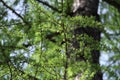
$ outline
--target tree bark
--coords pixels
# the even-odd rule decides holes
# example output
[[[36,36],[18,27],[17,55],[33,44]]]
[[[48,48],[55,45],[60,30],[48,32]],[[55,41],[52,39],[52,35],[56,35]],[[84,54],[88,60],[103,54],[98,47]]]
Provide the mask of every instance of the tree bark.
[[[97,14],[98,10],[98,8],[99,0],[74,0],[72,10],[72,14],[73,18],[75,16],[89,16],[87,17],[94,16],[97,22],[98,20],[99,22],[99,15]],[[97,28],[92,28],[88,26],[88,27],[85,28],[81,27],[78,28],[74,30],[75,34],[74,32],[75,36],[76,34],[80,34],[82,33],[80,32],[85,33],[89,36],[93,37],[94,40],[96,40],[100,41],[100,30]],[[98,50],[93,50],[91,51],[92,59],[92,64],[94,64],[99,65],[99,61],[100,51]],[[102,80],[102,75],[101,71],[97,71],[96,74],[95,74],[93,79],[91,80]],[[83,75],[81,73],[77,75],[74,80],[79,80],[80,76],[81,75]],[[79,45],[78,43],[76,46]]]

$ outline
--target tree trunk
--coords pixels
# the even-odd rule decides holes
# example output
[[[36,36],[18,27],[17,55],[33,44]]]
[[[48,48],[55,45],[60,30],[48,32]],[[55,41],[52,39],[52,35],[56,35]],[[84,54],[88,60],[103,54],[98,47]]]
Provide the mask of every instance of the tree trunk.
[[[91,16],[94,16],[98,22],[99,20],[99,15],[97,14],[98,8],[99,0],[74,0],[72,10],[73,13],[72,16],[81,16],[79,15],[84,16],[89,16],[87,17]],[[96,40],[100,41],[100,33],[99,29],[95,28],[91,28],[91,27],[84,28],[80,27],[80,28],[75,29],[74,34],[76,35],[77,34],[81,34],[79,33],[83,32],[87,34],[92,37],[93,37],[94,40]],[[92,52],[91,50],[92,60],[92,64],[94,64],[99,65],[99,61],[100,51],[98,50],[93,50]],[[97,71],[99,72],[95,72],[97,73],[95,74],[93,79],[91,80],[102,80],[102,75],[101,71]],[[81,73],[77,75],[74,80],[79,80],[79,79],[82,74]]]

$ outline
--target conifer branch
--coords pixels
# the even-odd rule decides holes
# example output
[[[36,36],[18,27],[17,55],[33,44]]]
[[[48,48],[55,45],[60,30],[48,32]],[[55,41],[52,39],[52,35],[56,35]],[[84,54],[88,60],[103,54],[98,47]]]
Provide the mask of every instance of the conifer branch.
[[[3,0],[0,0],[0,1],[3,5],[4,6],[10,10],[21,19],[22,19],[22,20],[25,24],[30,26],[28,22],[18,13],[11,7],[6,4]]]
[[[63,11],[57,10],[59,9],[51,5],[46,1],[39,0],[35,0],[42,4],[52,9],[53,10],[58,12],[61,13]]]

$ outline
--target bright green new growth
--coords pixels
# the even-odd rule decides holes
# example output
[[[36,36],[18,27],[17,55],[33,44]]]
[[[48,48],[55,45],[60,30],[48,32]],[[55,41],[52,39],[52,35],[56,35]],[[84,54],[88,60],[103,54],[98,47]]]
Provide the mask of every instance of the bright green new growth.
[[[28,8],[26,12],[27,13],[23,12],[25,14],[22,14],[18,13],[23,16],[24,21],[18,17],[16,18],[18,19],[12,19],[8,20],[6,11],[8,10],[4,7],[0,7],[0,61],[0,79],[5,80],[11,79],[12,80],[45,80],[64,80],[65,72],[66,71],[67,71],[67,79],[69,80],[73,80],[80,72],[82,75],[80,79],[81,80],[91,80],[96,72],[101,69],[106,72],[112,77],[119,80],[119,68],[118,65],[113,64],[112,68],[111,65],[107,67],[105,66],[101,68],[97,65],[95,65],[91,64],[92,57],[91,56],[91,50],[95,49],[103,51],[115,52],[114,53],[115,56],[112,56],[111,61],[116,61],[116,62],[120,59],[119,50],[120,46],[119,45],[120,40],[119,39],[120,35],[117,33],[120,33],[120,25],[119,21],[120,13],[118,12],[112,7],[109,8],[111,12],[115,11],[114,16],[108,12],[106,13],[108,14],[101,14],[101,18],[104,19],[102,23],[95,21],[95,17],[88,17],[78,16],[74,17],[66,16],[65,14],[70,12],[70,8],[72,4],[72,0],[65,0],[62,5],[62,0],[61,1],[57,0],[50,0],[49,2],[61,11],[63,11],[61,13],[55,12],[39,3],[33,0],[29,0],[29,1],[24,3],[24,4],[28,4]],[[101,42],[93,40],[94,39],[86,34],[76,35],[78,40],[80,44],[80,49],[75,49],[75,48],[71,46],[73,38],[75,37],[73,31],[76,28],[81,27],[85,27],[87,26],[95,28],[99,28],[102,31],[103,37],[101,40]],[[76,61],[76,56],[81,56],[83,55],[86,60]],[[19,5],[19,0],[15,0],[13,8],[14,10],[15,5]],[[70,50],[69,55],[70,53],[70,57],[66,59],[66,53],[69,49]],[[107,32],[111,32],[115,33],[113,35],[118,35],[117,37],[115,36],[110,37],[112,36]],[[68,68],[66,69],[66,65],[65,67],[66,61],[68,64]],[[90,43],[86,46],[85,47],[85,42]],[[51,35],[55,33],[55,36],[51,36]],[[110,31],[106,32],[108,28]],[[1,3],[0,6],[4,6]],[[109,19],[108,18],[108,17],[113,17]],[[96,44],[91,44],[91,43],[95,43]],[[118,63],[115,64],[119,64],[119,61]],[[112,69],[114,70],[109,70]]]

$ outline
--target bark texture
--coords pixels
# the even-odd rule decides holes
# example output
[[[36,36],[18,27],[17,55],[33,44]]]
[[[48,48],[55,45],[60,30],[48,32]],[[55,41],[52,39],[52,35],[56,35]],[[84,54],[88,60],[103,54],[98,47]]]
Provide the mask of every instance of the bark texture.
[[[73,12],[72,16],[89,16],[87,17],[92,16],[94,16],[98,22],[99,20],[99,15],[97,14],[98,10],[98,8],[99,0],[74,0],[73,6],[72,9],[72,14]],[[75,29],[74,33],[75,32],[74,34],[76,35],[77,34],[85,33],[92,37],[93,37],[94,40],[96,40],[100,41],[100,33],[99,29],[95,28],[92,28],[88,26],[89,27],[85,28],[80,27],[76,29]],[[93,50],[91,51],[92,59],[92,64],[99,64],[99,58],[100,54],[99,50]],[[99,70],[94,76],[95,77],[91,80],[102,80],[102,74]],[[79,80],[80,77],[78,73],[78,77],[77,75],[74,80]],[[78,43],[76,46],[79,45]]]

